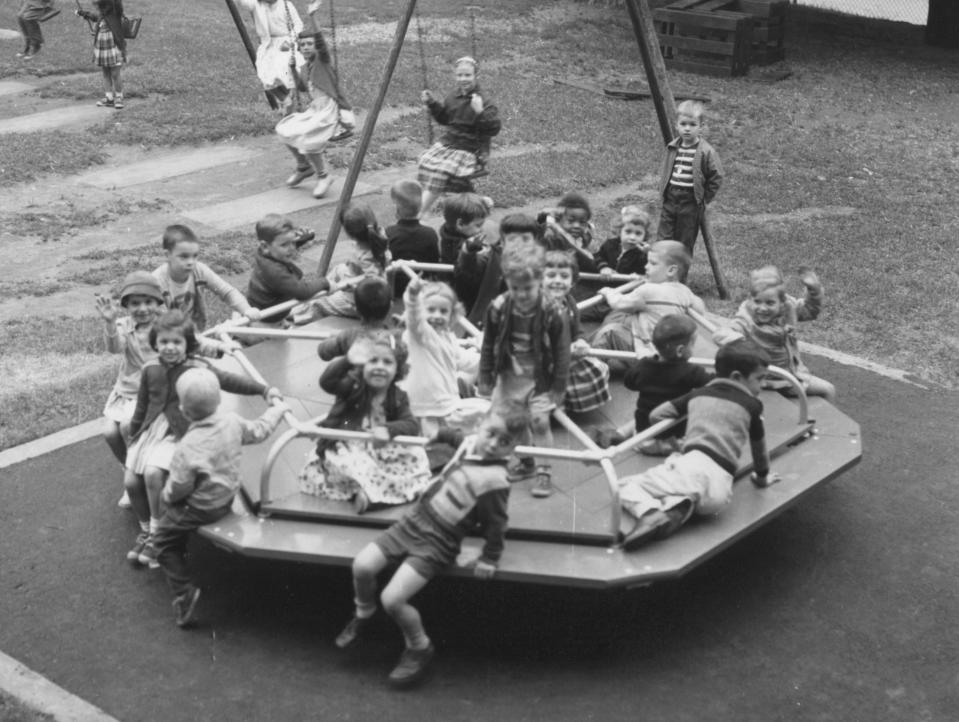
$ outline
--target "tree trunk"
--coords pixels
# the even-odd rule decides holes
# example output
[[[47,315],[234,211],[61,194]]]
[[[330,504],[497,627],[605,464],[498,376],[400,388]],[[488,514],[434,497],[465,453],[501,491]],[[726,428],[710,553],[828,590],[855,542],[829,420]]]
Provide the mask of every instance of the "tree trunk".
[[[930,45],[951,48],[959,48],[959,3],[954,0],[929,0],[928,16],[925,37],[925,42]]]

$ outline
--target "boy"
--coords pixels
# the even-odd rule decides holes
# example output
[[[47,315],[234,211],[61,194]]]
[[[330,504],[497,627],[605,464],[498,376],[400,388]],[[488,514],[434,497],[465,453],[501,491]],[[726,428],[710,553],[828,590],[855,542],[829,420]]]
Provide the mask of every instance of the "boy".
[[[342,649],[352,646],[362,635],[376,610],[376,576],[392,563],[401,562],[381,595],[384,610],[396,621],[405,638],[405,650],[388,679],[393,686],[403,688],[411,686],[422,680],[427,672],[435,650],[423,627],[419,613],[409,602],[434,576],[456,560],[464,537],[479,527],[486,542],[479,557],[472,562],[475,577],[482,579],[492,579],[504,547],[509,491],[506,462],[528,425],[530,417],[520,408],[493,408],[481,424],[476,434],[460,444],[451,429],[443,430],[437,440],[460,445],[456,455],[412,510],[359,553],[352,564],[356,607],[355,614],[335,640],[336,646]]]
[[[426,263],[439,263],[439,237],[434,229],[421,223],[419,219],[419,211],[422,201],[423,188],[416,180],[399,180],[392,185],[390,193],[396,207],[397,223],[386,228],[386,235],[393,260],[407,260]],[[401,298],[409,281],[405,273],[396,273],[394,277],[394,294],[396,298]]]
[[[598,266],[590,248],[593,238],[592,211],[587,199],[579,192],[571,191],[564,194],[560,199],[556,209],[551,209],[540,213],[537,218],[537,222],[548,225],[543,238],[547,250],[572,251],[575,255],[579,273],[598,273]],[[591,288],[584,291],[577,289],[573,296],[579,301],[587,294],[591,294]]]
[[[665,316],[676,313],[685,314],[690,309],[705,314],[705,304],[684,285],[691,259],[685,247],[677,241],[661,241],[652,245],[648,253],[646,283],[631,291],[622,292],[613,287],[604,287],[599,290],[612,310],[594,336],[592,347],[635,351],[639,357],[653,355],[652,332],[657,322]],[[622,361],[610,361],[611,370],[623,371],[626,367]]]
[[[252,321],[259,320],[259,311],[250,305],[241,292],[222,279],[205,264],[198,261],[199,243],[197,236],[187,226],[177,224],[166,227],[162,240],[162,245],[168,261],[153,271],[153,275],[160,284],[168,310],[180,310],[193,321],[198,332],[206,328],[207,312],[201,289],[208,288],[226,304]]]
[[[184,557],[189,534],[199,527],[220,520],[229,513],[239,485],[241,445],[261,442],[269,437],[288,408],[284,403],[274,404],[255,420],[246,420],[235,414],[217,412],[220,401],[220,387],[216,376],[208,369],[192,368],[182,373],[175,383],[181,412],[192,423],[178,443],[171,462],[170,473],[160,498],[166,506],[153,538],[159,564],[174,595],[173,604],[177,626],[184,628],[193,625],[200,591],[192,582]]]
[[[388,283],[380,277],[366,277],[358,283],[354,292],[354,299],[357,313],[360,319],[360,325],[352,325],[336,333],[336,335],[320,342],[317,349],[319,357],[324,361],[330,361],[337,357],[346,355],[356,338],[361,335],[373,336],[379,333],[391,333],[388,320],[392,304],[392,299]]]
[[[622,549],[630,551],[651,540],[665,538],[679,529],[693,513],[716,514],[731,500],[733,482],[742,449],[748,438],[750,443],[754,468],[751,478],[755,485],[762,488],[779,481],[778,475],[770,472],[762,418],[763,404],[758,398],[768,362],[765,352],[750,341],[740,340],[723,347],[717,352],[715,363],[717,377],[704,387],[656,407],[650,414],[650,423],[687,415],[687,431],[681,454],[675,454],[663,463],[640,474],[621,478],[619,482],[621,506],[636,522],[624,535]]]
[[[698,101],[686,100],[679,104],[677,126],[679,136],[667,144],[666,153],[661,173],[660,190],[663,201],[658,234],[659,238],[681,241],[692,257],[693,250],[706,205],[712,201],[722,182],[722,169],[719,156],[709,143],[700,137],[704,110],[703,105]]]
[[[491,210],[483,196],[473,193],[461,193],[447,198],[443,205],[444,222],[439,229],[439,258],[441,263],[450,264],[456,263],[461,249],[468,240],[473,239],[480,234]]]
[[[482,326],[487,308],[494,298],[505,290],[501,269],[501,262],[504,239],[506,235],[527,237],[536,239],[540,238],[541,228],[534,220],[520,214],[506,216],[500,223],[499,236],[493,237],[480,232],[463,244],[456,259],[453,277],[453,288],[464,307],[468,321],[477,326]],[[464,232],[481,226],[464,227]]]
[[[636,434],[650,427],[650,412],[661,404],[704,386],[712,380],[713,375],[700,366],[689,362],[693,349],[697,327],[691,318],[685,315],[673,314],[662,318],[654,328],[652,339],[658,355],[644,358],[630,364],[624,377],[625,388],[639,392],[634,418]],[[642,453],[665,456],[678,449],[682,430],[674,429],[664,437],[650,440],[640,445],[639,449]]]
[[[504,233],[503,275],[508,289],[490,304],[486,312],[477,387],[478,396],[491,396],[493,407],[508,402],[522,403],[530,410],[532,443],[548,447],[554,445],[549,421],[552,410],[563,403],[571,357],[570,327],[566,313],[542,292],[546,253],[531,231]],[[537,498],[549,497],[553,492],[549,465],[537,465],[532,457],[522,457],[510,469],[510,481],[536,477],[530,493]],[[523,222],[511,222],[507,228],[523,227]],[[528,218],[527,222],[535,227],[535,220]]]
[[[290,300],[305,301],[330,288],[328,280],[322,276],[304,279],[303,271],[294,263],[303,242],[290,219],[278,214],[268,214],[255,225],[258,242],[257,252],[254,257],[246,297],[250,305],[256,309],[265,309]],[[267,324],[281,321],[288,313],[284,312],[260,319]]]

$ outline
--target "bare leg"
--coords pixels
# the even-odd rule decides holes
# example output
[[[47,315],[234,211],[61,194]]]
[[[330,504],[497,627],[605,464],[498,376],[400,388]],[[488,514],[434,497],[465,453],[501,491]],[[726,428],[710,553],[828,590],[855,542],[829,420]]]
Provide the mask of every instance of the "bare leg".
[[[132,506],[132,508],[142,526],[148,523],[150,519],[150,510],[144,476],[127,469],[125,473],[124,484]]]
[[[123,437],[120,424],[111,419],[105,418],[103,432],[104,440],[117,460],[123,465],[126,459],[127,447]]]
[[[407,648],[417,650],[426,649],[431,643],[423,627],[420,614],[408,601],[430,581],[424,577],[405,561],[397,570],[381,595],[381,599],[384,609],[396,622],[403,633]]]
[[[425,216],[429,211],[439,195],[439,194],[434,191],[424,189],[422,196],[422,203],[420,211],[420,217]]]
[[[369,618],[376,610],[377,575],[387,566],[388,562],[379,547],[374,544],[367,544],[355,558],[352,566],[354,591],[356,607],[356,616],[360,618]]]
[[[149,508],[149,515],[151,520],[158,520],[162,516],[163,510],[162,503],[160,498],[162,490],[168,475],[168,471],[158,467],[148,466],[143,474],[147,500]]]
[[[114,66],[106,69],[109,71],[109,81],[116,96],[121,97],[123,96],[122,78],[121,79],[122,66]]]

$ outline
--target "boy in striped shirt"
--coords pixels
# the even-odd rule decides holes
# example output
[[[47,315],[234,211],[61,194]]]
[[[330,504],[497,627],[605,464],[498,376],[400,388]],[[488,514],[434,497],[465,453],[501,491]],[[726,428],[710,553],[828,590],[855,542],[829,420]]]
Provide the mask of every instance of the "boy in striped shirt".
[[[709,143],[700,137],[704,110],[703,105],[696,101],[686,100],[678,106],[677,128],[679,135],[668,144],[661,175],[660,188],[663,200],[658,235],[658,239],[681,241],[692,256],[705,206],[712,201],[721,184],[722,170],[719,156]]]

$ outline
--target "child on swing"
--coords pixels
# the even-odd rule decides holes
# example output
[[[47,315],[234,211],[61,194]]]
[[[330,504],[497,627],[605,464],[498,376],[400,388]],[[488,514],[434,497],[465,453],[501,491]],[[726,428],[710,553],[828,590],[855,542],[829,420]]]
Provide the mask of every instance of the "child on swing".
[[[18,23],[26,45],[22,52],[17,53],[17,57],[30,61],[40,50],[44,41],[40,24],[56,16],[61,11],[53,6],[53,0],[22,0],[17,15]]]
[[[447,127],[443,136],[420,156],[418,163],[418,179],[424,189],[421,216],[427,213],[439,195],[460,185],[460,189],[471,188],[470,180],[473,175],[487,166],[491,138],[500,132],[501,124],[496,106],[483,96],[476,81],[478,63],[474,58],[466,56],[455,61],[456,88],[440,103],[428,89],[423,91],[421,96],[435,122]]]
[[[357,337],[346,356],[335,359],[324,370],[320,380],[321,389],[335,396],[335,402],[321,425],[330,428],[372,432],[373,442],[320,440],[299,477],[301,491],[334,500],[352,501],[356,513],[362,513],[374,505],[396,505],[410,502],[428,486],[430,467],[423,447],[391,443],[391,438],[398,435],[416,435],[420,427],[411,413],[407,394],[395,383],[404,376],[407,357],[406,347],[388,332],[379,332],[374,335]]]
[[[95,104],[99,107],[113,108],[118,110],[124,108],[124,102],[121,75],[122,66],[127,62],[126,51],[126,40],[122,31],[122,19],[124,15],[122,0],[95,0],[96,13],[78,8],[75,12],[94,26],[94,63],[101,68],[106,96]]]

